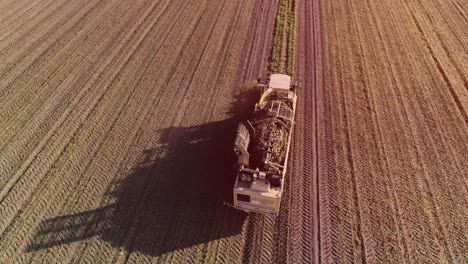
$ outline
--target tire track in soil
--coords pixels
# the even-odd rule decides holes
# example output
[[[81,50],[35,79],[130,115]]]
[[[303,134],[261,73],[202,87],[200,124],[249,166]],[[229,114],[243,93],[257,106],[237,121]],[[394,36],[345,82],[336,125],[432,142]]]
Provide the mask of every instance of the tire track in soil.
[[[140,43],[143,39],[144,35],[140,36],[134,40],[129,39],[131,35],[139,31],[130,30],[130,32],[113,52],[114,56],[111,55],[104,65],[106,68],[102,74],[98,71],[97,75],[104,79],[91,78],[92,82],[88,84],[101,89],[91,89],[92,93],[85,93],[81,100],[81,104],[74,103],[83,109],[73,109],[70,115],[64,116],[64,120],[55,124],[55,129],[49,131],[50,136],[44,138],[44,142],[37,149],[37,155],[32,156],[31,164],[23,166],[25,171],[21,171],[17,172],[18,181],[21,185],[26,184],[30,185],[32,181],[37,183],[40,178],[37,175],[44,175],[59,156],[64,148],[70,143],[70,139],[74,136],[76,129],[69,129],[68,127],[72,127],[79,128],[83,124],[80,118],[85,118],[92,110],[97,102],[101,99],[103,94],[107,89],[110,82],[114,80],[118,72],[111,72],[109,66],[116,66],[116,69],[120,69],[125,63],[138,46],[136,43]],[[4,197],[1,205],[0,210],[4,211],[18,210],[18,201],[24,200],[25,197],[23,192],[27,190],[32,191],[31,189],[15,185],[13,187],[23,191],[19,193],[8,191],[9,196]],[[6,217],[2,219],[2,231],[5,226],[4,224],[8,223],[10,218]],[[49,165],[44,165],[44,158],[49,161]],[[59,125],[62,125],[61,130],[54,132]],[[134,46],[125,45],[125,44],[136,42]],[[104,82],[100,86],[94,81]],[[17,202],[14,203],[6,201],[12,199]],[[21,195],[22,196],[14,198],[12,195]],[[138,24],[134,24],[134,29],[137,29]],[[103,78],[111,73],[110,78]],[[68,140],[61,139],[64,135]],[[37,176],[35,177],[27,176],[28,174]],[[51,154],[45,155],[44,151]],[[120,59],[118,55],[124,57]],[[35,188],[34,192],[39,192]],[[57,148],[62,151],[56,151]],[[5,212],[1,215],[7,215]],[[41,184],[44,185],[43,181]]]
[[[468,17],[465,12],[465,10],[464,10],[462,5],[456,0],[451,0],[453,1],[450,1],[455,7],[460,15],[464,20],[464,22],[468,22]]]
[[[318,143],[320,148],[318,153],[322,157],[318,160],[319,170],[317,187],[319,191],[318,203],[320,208],[318,225],[319,229],[319,262],[338,262],[336,255],[338,243],[330,243],[331,240],[337,237],[337,222],[335,217],[331,217],[331,212],[337,208],[337,199],[328,199],[328,197],[339,197],[338,192],[336,176],[337,174],[336,170],[334,140],[333,132],[334,128],[331,121],[337,119],[332,110],[332,106],[336,97],[336,93],[332,89],[328,89],[328,84],[322,80],[319,84],[318,91],[322,92],[318,99],[318,103],[320,107],[318,113],[320,119]],[[316,10],[322,13],[321,19],[324,24],[323,29],[323,35],[319,34],[324,43],[333,43],[326,29],[326,24],[333,24],[336,16],[327,12],[327,3],[319,5],[323,8]],[[330,45],[323,45],[323,56],[321,52],[317,52],[319,62],[316,66],[323,66],[323,79],[325,79],[331,74],[323,63],[323,57],[327,58],[328,49],[337,50],[337,48]],[[334,71],[333,74],[340,74],[340,71]],[[332,30],[336,35],[336,26]]]
[[[450,5],[449,1],[444,1],[437,0],[427,3],[433,3],[433,8],[436,8],[440,16],[451,29],[455,36],[459,41],[459,43],[463,45],[464,41],[462,40],[468,38],[468,32],[462,30],[468,26],[468,22],[467,24],[466,21],[460,20],[456,13],[452,11],[448,10]],[[429,14],[431,12],[426,12]],[[466,51],[466,47],[465,48]]]
[[[308,262],[310,263],[314,261],[314,253],[313,224],[316,224],[316,217],[314,205],[315,193],[313,190],[315,184],[316,172],[315,168],[316,162],[315,146],[316,142],[315,138],[316,106],[316,89],[314,80],[315,76],[315,51],[313,19],[312,1],[299,1],[298,18],[297,58],[296,73],[297,79],[303,82],[303,87],[298,92],[298,101],[296,115],[296,123],[293,142],[294,146],[292,154],[293,170],[290,174],[292,184],[289,191],[292,197],[292,204],[290,220],[293,225],[290,232],[288,244],[291,244],[287,254],[287,260],[293,263]]]
[[[321,170],[318,157],[319,153],[319,134],[322,129],[318,125],[320,121],[318,114],[322,109],[320,103],[323,102],[321,97],[322,77],[321,69],[322,61],[321,51],[320,8],[320,1],[300,1],[298,10],[297,67],[297,79],[303,82],[303,88],[299,90],[296,118],[296,127],[294,135],[294,146],[293,151],[292,182],[290,192],[292,196],[291,213],[288,221],[293,225],[290,229],[289,234],[287,261],[295,263],[318,263],[322,262],[320,245],[321,241],[320,229],[321,213],[319,209],[319,199],[322,192],[319,179]]]

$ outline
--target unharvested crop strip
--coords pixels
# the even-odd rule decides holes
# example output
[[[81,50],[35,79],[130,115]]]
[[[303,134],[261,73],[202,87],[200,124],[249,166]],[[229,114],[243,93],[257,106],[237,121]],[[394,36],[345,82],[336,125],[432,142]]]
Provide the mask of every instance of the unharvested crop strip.
[[[297,17],[297,0],[280,0],[276,21],[276,25],[274,34],[273,49],[271,57],[272,57],[269,68],[271,73],[283,73],[294,77],[294,73],[296,57],[296,39],[297,29],[296,25]]]
[[[278,10],[277,8],[276,26],[274,32],[273,47],[269,69],[270,73],[283,73],[294,77],[294,72],[296,61],[296,35],[297,5],[297,1],[293,0],[280,0]],[[253,221],[257,224],[253,226],[256,233],[258,233],[255,237],[255,246],[253,249],[248,246],[243,250],[248,251],[254,250],[248,258],[254,261],[258,261],[269,262],[277,256],[271,251],[266,249],[274,247],[273,238],[278,234],[274,227],[278,222],[266,217],[259,218],[251,218],[247,221]]]

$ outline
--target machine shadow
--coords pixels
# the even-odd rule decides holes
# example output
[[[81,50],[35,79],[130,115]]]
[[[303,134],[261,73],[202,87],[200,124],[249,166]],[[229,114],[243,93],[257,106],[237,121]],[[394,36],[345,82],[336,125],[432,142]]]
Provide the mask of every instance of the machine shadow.
[[[250,89],[245,89],[238,94],[230,109],[231,118],[221,121],[213,122],[191,127],[170,127],[161,131],[160,147],[145,150],[139,164],[133,168],[126,176],[110,185],[105,197],[108,201],[106,206],[73,214],[60,216],[45,220],[38,226],[37,231],[26,250],[30,252],[96,237],[111,244],[115,249],[122,248],[154,256],[183,249],[240,234],[247,214],[229,207],[224,203],[232,201],[232,189],[235,178],[233,167],[235,159],[232,149],[232,144],[239,121],[247,118],[255,102]]]

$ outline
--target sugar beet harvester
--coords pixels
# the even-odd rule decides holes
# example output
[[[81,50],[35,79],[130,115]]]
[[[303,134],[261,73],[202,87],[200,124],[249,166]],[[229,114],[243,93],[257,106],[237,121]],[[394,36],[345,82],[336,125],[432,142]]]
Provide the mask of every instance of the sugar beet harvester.
[[[268,85],[258,85],[262,88],[260,99],[256,104],[251,119],[239,124],[233,147],[237,157],[237,174],[233,191],[233,204],[235,208],[249,212],[257,212],[266,214],[277,215],[279,212],[284,180],[286,173],[288,155],[291,143],[297,97],[296,92],[297,83],[291,83],[290,76],[282,74],[272,74]]]

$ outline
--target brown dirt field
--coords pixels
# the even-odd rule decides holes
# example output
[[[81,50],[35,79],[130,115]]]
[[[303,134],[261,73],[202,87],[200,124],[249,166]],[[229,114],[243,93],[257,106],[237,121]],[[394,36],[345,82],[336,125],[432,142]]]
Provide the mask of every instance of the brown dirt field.
[[[146,263],[291,263],[332,262],[413,263],[466,262],[468,223],[467,191],[468,123],[467,46],[467,5],[460,0],[376,1],[367,0],[299,1],[296,77],[305,83],[299,93],[294,139],[280,215],[275,217],[240,212],[223,205],[231,197],[233,180],[231,145],[239,119],[245,115],[245,96],[240,88],[244,82],[266,76],[270,60],[278,0],[236,1],[136,0],[46,1],[0,0],[0,263],[102,263],[113,262]]]
[[[237,94],[243,81],[266,75],[271,44],[277,1],[158,1],[86,1],[0,1],[0,123],[2,128],[0,135],[0,263],[48,262],[90,262],[129,261],[233,263],[251,260],[255,262],[265,254],[249,255],[259,245],[252,237],[253,220],[246,214],[225,206],[223,202],[232,195],[233,182],[231,145],[237,123]]]
[[[340,0],[336,1],[313,1],[321,22],[317,39],[303,45],[316,45],[320,50],[315,61],[317,68],[304,76],[316,84],[318,143],[318,191],[320,213],[318,223],[321,262],[372,263],[466,263],[468,244],[468,195],[467,191],[468,123],[467,115],[468,101],[468,62],[466,5],[459,1],[430,0],[426,1],[372,1]],[[302,13],[302,26],[309,27],[313,16]],[[306,62],[310,55],[302,51]]]

